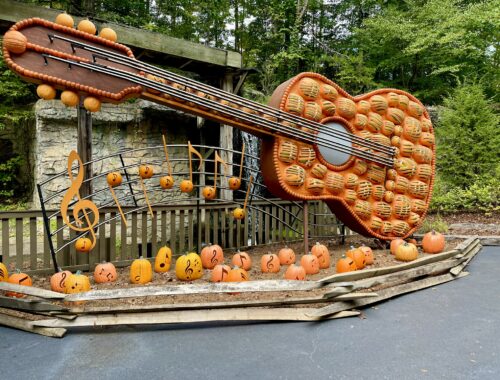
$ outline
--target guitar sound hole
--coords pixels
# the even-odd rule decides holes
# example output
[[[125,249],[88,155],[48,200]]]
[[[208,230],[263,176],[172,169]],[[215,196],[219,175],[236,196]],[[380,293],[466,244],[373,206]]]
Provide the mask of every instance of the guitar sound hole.
[[[330,122],[325,124],[317,136],[319,143],[324,143],[329,146],[318,145],[318,149],[321,155],[326,161],[332,165],[339,166],[343,165],[348,162],[352,154],[352,147],[351,132],[343,125],[337,122]],[[335,135],[335,130],[343,134],[342,138]]]

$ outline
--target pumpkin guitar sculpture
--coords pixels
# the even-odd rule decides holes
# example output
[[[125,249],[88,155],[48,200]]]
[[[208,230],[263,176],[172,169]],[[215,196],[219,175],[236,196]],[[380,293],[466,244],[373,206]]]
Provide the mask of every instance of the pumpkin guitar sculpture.
[[[333,82],[318,74],[302,73],[282,84],[276,89],[268,107],[135,60],[130,49],[111,40],[41,19],[34,18],[18,22],[5,34],[3,47],[5,61],[11,69],[28,81],[45,84],[68,93],[107,102],[120,102],[131,97],[139,97],[233,126],[262,138],[262,170],[267,187],[278,197],[293,200],[324,200],[335,214],[353,230],[385,240],[409,236],[421,224],[429,205],[434,179],[435,151],[433,130],[427,111],[415,97],[400,90],[384,89],[353,98]]]

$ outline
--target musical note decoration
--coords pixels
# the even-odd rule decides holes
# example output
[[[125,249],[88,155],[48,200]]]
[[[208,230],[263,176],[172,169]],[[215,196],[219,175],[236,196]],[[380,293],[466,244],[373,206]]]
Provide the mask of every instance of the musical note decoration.
[[[168,175],[166,176],[162,176],[160,179],[160,184],[161,188],[166,189],[171,189],[173,186],[175,181],[172,175],[172,169],[171,164],[169,160],[168,152],[165,135],[162,135],[163,144],[166,161],[167,165]]]
[[[127,221],[120,204],[115,193],[114,188],[122,184],[122,177],[120,173],[118,172],[112,172],[107,174],[107,182],[109,186],[111,194],[113,198],[121,216],[123,222],[126,227],[128,226]]]
[[[214,167],[214,185],[212,186],[205,186],[202,192],[203,197],[208,200],[212,200],[215,198],[217,190],[218,163],[219,165],[219,163],[224,165],[227,170],[228,166],[226,162],[221,158],[217,151],[215,152]]]
[[[238,220],[241,220],[245,218],[248,199],[250,191],[253,181],[253,176],[250,176],[244,203],[243,208],[235,208],[233,211],[233,217]]]
[[[71,183],[62,200],[60,210],[64,223],[71,229],[78,232],[89,233],[90,237],[81,237],[75,242],[76,249],[80,252],[87,252],[94,248],[96,241],[96,236],[93,228],[99,223],[99,212],[97,206],[90,200],[81,198],[79,190],[83,183],[84,179],[84,167],[81,159],[77,152],[73,150],[68,157],[67,170]],[[69,219],[68,212],[70,204],[76,196],[77,201],[74,204],[72,210],[73,222]],[[78,164],[78,172],[75,178],[71,168],[76,160]],[[83,215],[84,221],[80,215]]]
[[[237,190],[240,188],[241,184],[242,175],[243,169],[243,165],[245,154],[245,145],[243,142],[242,147],[241,156],[239,177],[233,177],[229,178],[228,183],[229,188],[232,190]]]
[[[189,171],[189,180],[185,180],[181,181],[180,186],[180,190],[185,193],[189,193],[193,190],[194,186],[192,180],[192,171],[193,173],[192,165],[192,161],[191,154],[194,154],[199,158],[200,162],[198,169],[198,170],[202,168],[201,167],[203,162],[203,158],[201,154],[194,148],[190,142],[189,140],[188,142],[188,149]]]
[[[148,179],[152,177],[154,173],[152,166],[148,165],[140,165],[139,170],[140,181],[143,192],[144,193],[145,201],[148,207],[150,213],[153,218],[154,216],[146,188],[144,182],[145,179]]]

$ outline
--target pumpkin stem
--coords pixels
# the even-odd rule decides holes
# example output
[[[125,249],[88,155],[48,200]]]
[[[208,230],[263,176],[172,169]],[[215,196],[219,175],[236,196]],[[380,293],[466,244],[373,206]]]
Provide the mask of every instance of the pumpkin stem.
[[[76,270],[78,271],[74,274],[77,275],[81,275],[82,274],[81,270]]]

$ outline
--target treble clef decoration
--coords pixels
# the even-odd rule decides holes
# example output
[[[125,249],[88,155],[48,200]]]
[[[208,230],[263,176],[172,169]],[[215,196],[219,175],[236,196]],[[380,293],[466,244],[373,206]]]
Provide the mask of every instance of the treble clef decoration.
[[[91,239],[91,245],[90,249],[94,248],[96,241],[96,236],[93,228],[98,224],[99,218],[99,212],[97,207],[92,201],[85,199],[81,199],[79,191],[84,179],[84,169],[82,161],[80,157],[76,151],[71,151],[68,157],[68,162],[67,169],[71,184],[64,196],[61,202],[61,215],[65,224],[74,231],[81,232],[89,232]],[[68,209],[70,204],[76,196],[77,202],[73,206],[72,213],[74,220],[73,224],[68,217]],[[78,161],[78,172],[75,178],[73,175],[72,168],[74,161]],[[82,213],[85,220],[85,225],[80,215]],[[90,213],[86,211],[90,209]]]
[[[185,273],[187,276],[191,276],[192,275],[194,271],[191,267],[191,260],[187,260],[187,265],[185,269]]]

